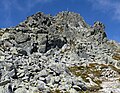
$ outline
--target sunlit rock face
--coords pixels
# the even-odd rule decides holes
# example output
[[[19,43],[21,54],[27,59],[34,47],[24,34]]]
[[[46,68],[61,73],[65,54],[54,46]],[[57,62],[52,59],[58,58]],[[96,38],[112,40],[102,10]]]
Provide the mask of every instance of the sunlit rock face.
[[[16,26],[15,27],[7,28],[0,29],[0,93],[66,93],[64,92],[71,93],[76,93],[85,92],[91,93],[95,92],[100,93],[120,93],[120,45],[113,40],[109,41],[105,32],[105,28],[104,24],[99,21],[95,22],[93,26],[88,25],[84,20],[79,14],[67,11],[59,12],[56,16],[46,15],[41,12],[39,12],[31,16],[27,17],[27,19]]]

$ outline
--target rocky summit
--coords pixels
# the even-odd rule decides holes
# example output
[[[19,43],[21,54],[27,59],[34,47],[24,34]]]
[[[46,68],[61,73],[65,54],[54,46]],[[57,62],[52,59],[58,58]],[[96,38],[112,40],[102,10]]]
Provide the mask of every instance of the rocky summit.
[[[46,15],[41,12],[39,12],[31,16],[27,17],[27,19],[18,25],[14,27],[6,28],[1,28],[0,31],[0,93],[120,93],[120,44],[108,39],[105,32],[105,28],[104,24],[99,21],[95,22],[93,26],[88,25],[79,14],[67,11],[58,13],[56,16]]]

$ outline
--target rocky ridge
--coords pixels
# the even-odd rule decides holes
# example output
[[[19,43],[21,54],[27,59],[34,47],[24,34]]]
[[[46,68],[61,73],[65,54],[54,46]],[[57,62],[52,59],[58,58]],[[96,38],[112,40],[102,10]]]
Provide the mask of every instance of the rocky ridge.
[[[80,15],[69,11],[65,11],[57,14],[56,16],[46,15],[40,12],[28,17],[25,21],[14,27],[0,29],[0,93],[88,93],[116,93],[120,93],[120,44],[112,40],[108,40],[105,31],[105,26],[100,21],[95,22],[93,26],[89,26],[83,19]]]

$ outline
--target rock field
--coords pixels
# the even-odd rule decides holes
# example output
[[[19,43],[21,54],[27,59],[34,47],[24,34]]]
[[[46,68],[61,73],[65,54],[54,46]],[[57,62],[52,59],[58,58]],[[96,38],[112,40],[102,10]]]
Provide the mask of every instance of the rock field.
[[[105,32],[105,26],[100,21],[95,22],[93,26],[88,25],[79,14],[67,11],[58,13],[56,16],[46,15],[41,12],[39,12],[31,16],[27,17],[27,19],[18,25],[14,27],[6,28],[1,28],[0,31],[0,93],[120,93],[120,44],[113,40],[109,40]]]

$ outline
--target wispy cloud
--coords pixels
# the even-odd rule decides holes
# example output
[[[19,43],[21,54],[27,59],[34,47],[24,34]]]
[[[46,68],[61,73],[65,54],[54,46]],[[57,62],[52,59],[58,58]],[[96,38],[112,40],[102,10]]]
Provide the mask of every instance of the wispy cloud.
[[[54,1],[52,0],[27,0],[27,4],[26,5],[28,6],[26,6],[29,10],[38,4],[43,4],[48,3]]]
[[[103,12],[108,13],[109,12],[112,16],[113,19],[116,19],[120,21],[120,1],[118,0],[88,0],[90,3],[91,1],[91,3],[93,7],[93,9],[101,10]]]
[[[120,38],[119,33],[116,33],[112,35],[111,39],[116,41],[120,43]]]
[[[2,5],[2,9],[0,9],[1,10],[9,12],[13,10],[13,8],[14,6],[17,10],[22,11],[26,9],[31,9],[32,8],[37,4],[43,4],[48,3],[54,0],[22,0],[20,1],[21,0],[1,0],[0,6],[1,5]],[[19,3],[22,1],[22,2],[24,3]]]
[[[37,4],[41,4],[39,5],[43,4],[48,3],[54,0],[1,0],[0,3],[0,7],[3,7],[1,8],[0,9],[0,11],[4,13],[1,15],[5,18],[3,23],[1,24],[12,25],[12,21],[13,17],[12,19],[12,13],[17,12],[24,14],[26,14],[31,11],[32,7],[33,9]]]
[[[53,0],[36,0],[36,2],[42,2],[46,3],[47,2],[51,2]]]
[[[2,11],[4,11],[5,15],[4,14],[5,20],[4,18],[4,23],[11,24],[12,23],[11,18],[11,10],[10,5],[11,7],[11,2],[8,0],[3,0],[1,1],[2,7]]]
[[[15,2],[13,2],[17,9],[21,11],[25,11],[26,8],[26,12],[29,11],[38,4],[43,4],[48,3],[54,0],[25,0],[24,2],[24,6],[23,4],[19,4],[19,1],[17,0],[12,0]]]

